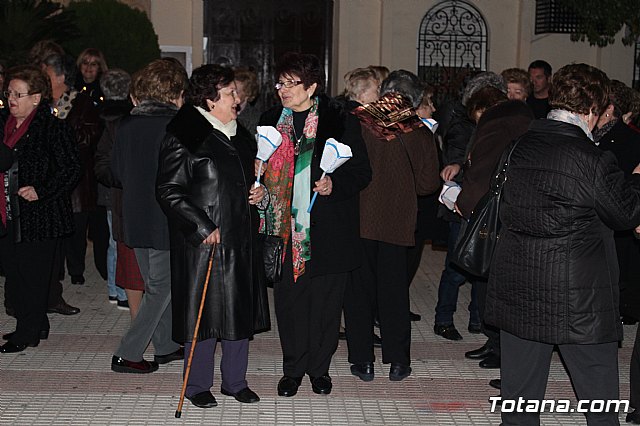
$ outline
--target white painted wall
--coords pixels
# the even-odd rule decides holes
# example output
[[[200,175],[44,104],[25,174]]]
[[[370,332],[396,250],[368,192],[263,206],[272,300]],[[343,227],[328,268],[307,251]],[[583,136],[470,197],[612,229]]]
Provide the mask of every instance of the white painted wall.
[[[584,62],[602,69],[611,77],[631,85],[633,75],[633,47],[622,46],[620,34],[616,43],[605,48],[594,47],[585,42],[573,43],[568,34],[534,35],[535,2],[528,0],[470,0],[471,4],[477,8],[485,19],[488,29],[488,70],[498,72],[514,66],[525,68],[535,59],[545,59],[555,69],[572,62]],[[420,23],[429,9],[437,4],[438,0],[336,0],[334,35],[334,84],[337,89],[342,90],[342,76],[351,69],[372,64],[386,65],[391,69],[403,68],[412,71],[417,71],[417,40]]]

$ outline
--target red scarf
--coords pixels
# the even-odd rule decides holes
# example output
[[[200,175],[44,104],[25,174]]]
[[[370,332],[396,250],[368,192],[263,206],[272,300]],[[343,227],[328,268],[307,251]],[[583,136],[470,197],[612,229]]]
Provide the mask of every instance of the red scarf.
[[[36,107],[24,120],[18,128],[17,126],[17,119],[12,115],[10,115],[5,125],[3,143],[13,149],[17,143],[26,133],[37,111]],[[7,211],[6,196],[4,189],[5,175],[4,173],[0,173],[0,183],[3,189],[2,194],[0,197],[0,214],[2,219],[2,223],[6,226]]]

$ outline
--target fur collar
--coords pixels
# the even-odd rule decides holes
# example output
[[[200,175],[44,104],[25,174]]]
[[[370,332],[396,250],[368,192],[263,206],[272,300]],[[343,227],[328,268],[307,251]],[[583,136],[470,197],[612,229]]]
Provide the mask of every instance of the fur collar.
[[[200,145],[214,130],[212,126],[193,105],[185,104],[167,126],[167,131],[173,135],[184,145],[188,147],[192,147]]]
[[[144,100],[137,106],[132,109],[130,113],[131,115],[154,116],[173,116],[178,109],[175,105],[167,103],[160,102],[155,100]]]

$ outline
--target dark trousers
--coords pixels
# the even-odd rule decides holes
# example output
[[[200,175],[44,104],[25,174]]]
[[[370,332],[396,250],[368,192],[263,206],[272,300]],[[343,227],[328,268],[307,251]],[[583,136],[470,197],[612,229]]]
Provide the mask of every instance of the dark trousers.
[[[65,238],[63,244],[68,274],[72,276],[80,276],[84,274],[85,270],[85,260],[87,245],[87,229],[89,216],[89,212],[81,212],[77,213],[73,213],[74,223],[74,233]]]
[[[457,267],[452,263],[449,255],[453,250],[457,241],[460,229],[460,222],[449,222],[449,231],[447,243],[448,252],[445,261],[444,269],[441,276],[438,288],[438,299],[436,307],[435,322],[436,325],[449,325],[453,324],[453,317],[457,307],[459,287],[467,281],[468,277]],[[474,280],[470,280],[472,285],[471,294],[471,300],[468,307],[469,313],[469,324],[480,324],[481,322]]]
[[[353,283],[346,289],[344,306],[345,324],[349,354],[349,362],[354,363],[371,362],[375,360],[373,348],[373,323],[376,307],[379,316],[382,347],[383,363],[397,363],[409,366],[410,362],[411,327],[409,317],[409,290],[407,282],[407,247],[366,239],[362,239],[363,255],[363,266],[353,272]]]
[[[493,350],[495,354],[500,354],[500,330],[492,325],[486,324],[484,320],[485,316],[486,300],[488,281],[486,278],[473,277],[473,283],[475,287],[478,301],[478,307],[480,315],[482,330],[487,337],[486,345]]]
[[[95,211],[90,212],[88,218],[88,237],[93,243],[93,254],[95,267],[102,278],[107,280],[108,276],[107,259],[107,253],[109,246],[110,233],[107,218],[107,209],[103,206],[97,206]]]
[[[630,406],[636,409],[640,409],[640,327],[638,327],[634,343],[632,355],[630,363]]]
[[[54,253],[53,266],[50,278],[48,297],[48,307],[54,307],[65,301],[62,296],[63,288],[61,281],[64,277],[64,239],[57,239],[55,244]]]
[[[246,374],[248,362],[249,339],[236,340],[238,341],[221,340],[222,354],[220,366],[221,374],[221,388],[231,393],[235,393],[247,387]],[[213,338],[197,342],[195,348],[185,395],[190,396],[210,390],[213,385],[215,351],[218,339]],[[185,354],[189,354],[191,349],[191,342],[186,342],[185,347]],[[184,371],[186,371],[188,355],[184,359]]]
[[[46,314],[50,275],[52,271],[56,240],[50,240],[14,243],[12,221],[7,222],[8,235],[0,239],[0,252],[6,277],[6,283],[10,288],[10,292],[17,319],[16,333],[12,337],[11,342],[17,344],[39,343],[39,330],[49,330],[49,322]]]
[[[274,302],[283,357],[283,374],[292,377],[301,377],[307,374],[312,377],[318,377],[328,373],[331,359],[337,348],[342,305],[346,286],[349,278],[349,273],[329,274],[310,277],[308,272],[301,276],[294,283],[290,248],[283,264],[283,281],[274,285]]]
[[[525,400],[540,400],[544,399],[554,345],[522,339],[505,331],[501,331],[501,395],[503,399],[516,400],[521,397]],[[598,344],[568,344],[558,345],[559,352],[567,368],[578,399],[587,400],[610,400],[619,398],[618,362],[618,346],[617,342]],[[540,413],[509,413],[503,412],[502,417],[503,425],[540,425]],[[586,413],[587,423],[591,425],[618,425],[618,413],[603,413]]]
[[[416,245],[408,248],[407,255],[407,262],[408,274],[407,281],[409,286],[410,286],[420,266],[421,260],[425,245],[425,240],[421,238],[416,234],[415,241]]]

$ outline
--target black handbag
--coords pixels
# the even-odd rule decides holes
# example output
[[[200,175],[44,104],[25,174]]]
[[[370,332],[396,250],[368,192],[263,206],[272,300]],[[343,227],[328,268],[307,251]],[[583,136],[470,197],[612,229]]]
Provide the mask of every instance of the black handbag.
[[[263,234],[258,234],[258,254],[263,259],[262,263],[264,267],[264,277],[268,287],[280,282],[282,278],[282,260],[284,248],[284,242],[282,238],[278,236]]]
[[[501,165],[494,174],[489,191],[483,196],[474,209],[468,222],[463,220],[458,239],[450,256],[451,261],[473,275],[481,277],[488,277],[490,267],[497,242],[499,238],[500,226],[499,214],[501,194],[503,185],[506,180],[506,174],[511,155],[519,140],[516,140],[508,151],[504,153],[499,164]]]

